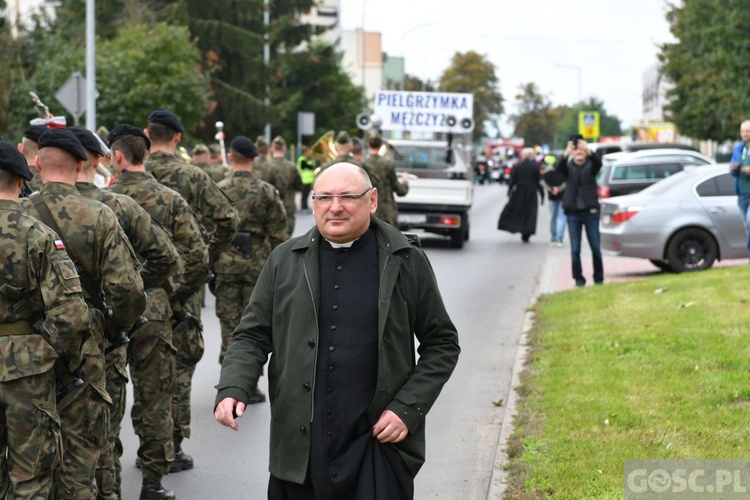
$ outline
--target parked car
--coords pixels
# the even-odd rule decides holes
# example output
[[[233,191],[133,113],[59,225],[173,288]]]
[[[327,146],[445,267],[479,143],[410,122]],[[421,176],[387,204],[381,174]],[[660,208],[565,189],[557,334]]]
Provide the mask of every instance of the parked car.
[[[590,149],[601,158],[605,155],[616,152],[633,152],[654,149],[662,149],[666,148],[699,151],[691,145],[676,143],[664,143],[646,142],[628,141],[626,142],[616,142],[594,143],[589,144]]]
[[[624,152],[607,154],[602,159],[603,165],[597,176],[598,190],[599,199],[635,193],[675,173],[687,169],[714,163],[711,158],[694,151],[671,149],[654,149],[628,153]]]
[[[737,201],[733,178],[729,175],[727,163],[682,171],[636,194],[611,198],[602,202],[600,223],[602,252],[614,255],[647,259],[661,269],[678,272],[704,270],[711,267],[716,260],[747,258],[747,235]]]

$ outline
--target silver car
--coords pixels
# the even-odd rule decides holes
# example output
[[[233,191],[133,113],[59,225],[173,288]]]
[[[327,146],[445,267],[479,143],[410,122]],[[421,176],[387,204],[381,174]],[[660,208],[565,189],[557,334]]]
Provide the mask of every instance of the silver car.
[[[602,201],[600,226],[602,251],[611,255],[645,258],[661,269],[679,272],[709,269],[717,259],[735,259],[748,257],[747,246],[748,238],[737,202],[734,180],[729,174],[728,164],[710,165],[677,173],[635,194],[610,198]]]

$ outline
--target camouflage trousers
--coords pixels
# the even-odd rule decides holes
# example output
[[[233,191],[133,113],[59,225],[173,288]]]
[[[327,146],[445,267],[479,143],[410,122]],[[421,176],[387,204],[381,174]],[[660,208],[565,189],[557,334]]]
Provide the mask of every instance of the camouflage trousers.
[[[127,384],[128,380],[126,368],[127,358],[127,346],[122,346],[106,355],[106,389],[112,400],[112,406],[110,410],[110,425],[106,443],[101,451],[96,470],[96,483],[98,488],[97,499],[102,500],[119,500],[118,488],[121,466],[119,459],[122,453],[122,446],[119,439],[121,424],[125,413]]]
[[[88,381],[82,388],[62,401],[58,408],[61,423],[63,447],[62,459],[54,475],[54,484],[55,498],[61,500],[92,500],[96,498],[95,471],[100,454],[106,443],[109,431],[110,405]]]
[[[222,275],[217,275],[216,286],[216,314],[220,321],[221,329],[221,346],[219,362],[222,363],[230,340],[234,330],[239,324],[242,314],[248,303],[255,285],[237,282],[233,280],[222,279]]]
[[[134,401],[131,414],[134,429],[140,440],[138,455],[140,459],[143,478],[159,479],[168,473],[169,463],[174,460],[172,403],[175,379],[175,350],[167,341],[160,341],[150,352],[148,356],[139,360],[131,359],[130,369],[134,390]]]
[[[47,372],[0,383],[0,444],[2,477],[0,476],[0,498],[47,500],[52,487],[53,473],[58,464],[62,446],[59,419],[56,410],[55,396],[56,390],[54,371]]]
[[[178,332],[173,332],[173,343],[176,350],[175,376],[174,389],[172,399],[172,411],[174,426],[174,440],[178,444],[184,439],[190,437],[191,407],[190,403],[192,380],[196,365],[203,355],[204,349],[203,328],[202,323],[196,328],[191,328]],[[199,320],[202,308],[200,295],[196,293],[187,300],[185,306],[188,311]]]

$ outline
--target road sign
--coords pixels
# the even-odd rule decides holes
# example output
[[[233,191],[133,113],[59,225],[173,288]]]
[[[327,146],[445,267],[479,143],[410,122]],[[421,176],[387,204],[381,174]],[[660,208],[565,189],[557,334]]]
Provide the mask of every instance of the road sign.
[[[86,112],[86,78],[78,71],[72,73],[69,78],[56,93],[55,97],[66,110],[73,115],[77,125],[78,119]]]
[[[600,113],[597,111],[581,111],[579,114],[579,134],[583,136],[586,139],[597,139],[600,135]]]

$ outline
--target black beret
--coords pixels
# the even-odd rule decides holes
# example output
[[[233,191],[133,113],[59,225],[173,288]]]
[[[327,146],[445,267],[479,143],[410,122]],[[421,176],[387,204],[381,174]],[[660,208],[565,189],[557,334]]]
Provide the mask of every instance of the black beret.
[[[45,131],[40,137],[38,141],[38,147],[40,150],[47,147],[54,147],[64,150],[77,159],[81,161],[87,161],[88,157],[84,148],[74,133],[67,129],[59,128],[52,128]]]
[[[152,111],[148,118],[148,123],[155,123],[164,125],[176,132],[184,132],[183,126],[177,116],[170,111],[165,109],[157,109]]]
[[[110,153],[106,149],[106,147],[94,133],[82,126],[73,126],[68,128],[69,130],[73,132],[83,147],[100,156],[106,156]]]
[[[120,138],[127,136],[132,136],[139,137],[145,140],[147,149],[151,149],[151,142],[142,129],[128,124],[121,124],[111,131],[107,136],[107,145],[111,148],[113,143]]]
[[[18,151],[16,146],[8,142],[0,141],[0,170],[11,172],[11,173],[23,178],[28,181],[32,180],[33,175],[28,166],[25,157]]]
[[[245,136],[237,136],[231,141],[230,149],[236,151],[246,158],[254,158],[258,156],[257,150],[251,139]]]
[[[23,134],[23,137],[38,143],[40,136],[49,128],[44,125],[32,125],[27,128]]]

